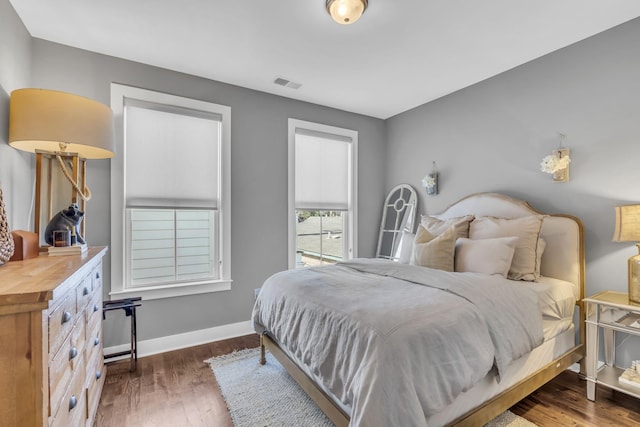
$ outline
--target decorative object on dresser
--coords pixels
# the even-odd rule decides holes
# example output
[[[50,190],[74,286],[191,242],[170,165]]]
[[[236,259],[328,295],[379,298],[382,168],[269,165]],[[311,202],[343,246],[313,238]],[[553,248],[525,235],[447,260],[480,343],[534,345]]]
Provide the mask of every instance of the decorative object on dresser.
[[[558,132],[560,139],[559,147],[555,150],[553,150],[551,154],[544,157],[540,166],[542,172],[548,173],[553,175],[553,182],[565,182],[569,180],[569,166],[571,161],[568,148],[564,147],[564,142],[566,135]]]
[[[91,196],[86,177],[86,159],[102,159],[114,157],[115,149],[113,115],[111,109],[102,103],[76,95],[52,90],[27,88],[12,91],[10,100],[9,143],[13,148],[36,153],[35,202],[35,211],[34,231],[39,234],[41,243],[45,241],[44,236],[40,235],[44,224],[48,223],[56,212],[67,207],[69,203],[78,205],[80,211],[85,212],[86,202]],[[79,234],[84,237],[84,222]],[[53,166],[54,160],[60,168]]]
[[[11,232],[15,247],[14,253],[10,260],[11,261],[15,261],[24,260],[36,257],[39,255],[39,246],[38,235],[35,233],[23,230],[14,230]]]
[[[613,241],[618,242],[635,242],[638,249],[638,253],[628,259],[628,286],[629,300],[634,302],[640,304],[640,244],[636,243],[640,241],[640,205],[624,205],[615,207],[615,214],[616,220]]]
[[[14,252],[14,243],[13,238],[10,231],[5,209],[3,198],[2,188],[0,186],[0,266],[7,262],[12,256]]]
[[[435,161],[433,163],[432,172],[426,175],[422,180],[422,184],[426,191],[427,195],[437,195],[439,191],[438,186],[438,182],[439,174],[438,174]]]
[[[60,258],[39,257],[9,263],[0,270],[0,372],[0,426],[44,426],[48,427],[93,426],[106,372],[103,360],[102,339],[102,259],[106,252],[106,246],[88,249],[86,254]]]

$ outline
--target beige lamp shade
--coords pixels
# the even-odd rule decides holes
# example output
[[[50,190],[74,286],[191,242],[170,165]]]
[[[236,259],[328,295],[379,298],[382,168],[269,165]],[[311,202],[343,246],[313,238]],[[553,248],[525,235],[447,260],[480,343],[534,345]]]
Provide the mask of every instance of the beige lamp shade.
[[[624,206],[615,206],[615,213],[616,221],[613,241],[622,242],[628,241],[633,242],[640,242],[640,205],[624,205]]]
[[[115,153],[113,115],[110,108],[94,100],[63,92],[41,89],[26,88],[13,91],[10,99],[9,144],[15,148],[30,152],[43,151],[77,153],[79,157],[89,159],[112,158]]]

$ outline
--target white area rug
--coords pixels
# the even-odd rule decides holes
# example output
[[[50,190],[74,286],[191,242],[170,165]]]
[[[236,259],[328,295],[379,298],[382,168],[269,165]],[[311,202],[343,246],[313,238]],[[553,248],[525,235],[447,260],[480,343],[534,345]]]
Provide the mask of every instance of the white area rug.
[[[230,412],[235,427],[332,427],[333,425],[316,405],[303,391],[271,354],[267,352],[267,363],[263,367],[259,363],[259,349],[248,349],[211,359],[205,362],[210,364]],[[536,425],[508,411],[488,423],[485,427],[534,427]]]

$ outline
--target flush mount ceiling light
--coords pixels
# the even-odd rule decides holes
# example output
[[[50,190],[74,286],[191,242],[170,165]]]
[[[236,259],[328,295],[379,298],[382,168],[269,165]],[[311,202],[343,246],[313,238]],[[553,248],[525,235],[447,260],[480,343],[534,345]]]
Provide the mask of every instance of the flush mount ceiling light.
[[[368,0],[326,0],[326,9],[334,21],[340,24],[351,24],[357,21],[365,11],[368,5]]]

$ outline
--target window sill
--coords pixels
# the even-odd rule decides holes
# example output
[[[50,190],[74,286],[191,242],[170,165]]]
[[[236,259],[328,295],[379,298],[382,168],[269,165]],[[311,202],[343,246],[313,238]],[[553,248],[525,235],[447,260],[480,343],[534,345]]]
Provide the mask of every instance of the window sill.
[[[208,293],[223,291],[227,291],[231,289],[232,280],[220,280],[208,282],[176,284],[161,286],[133,288],[121,290],[112,291],[109,295],[118,299],[134,297],[141,297],[145,300],[161,299],[168,298]]]

